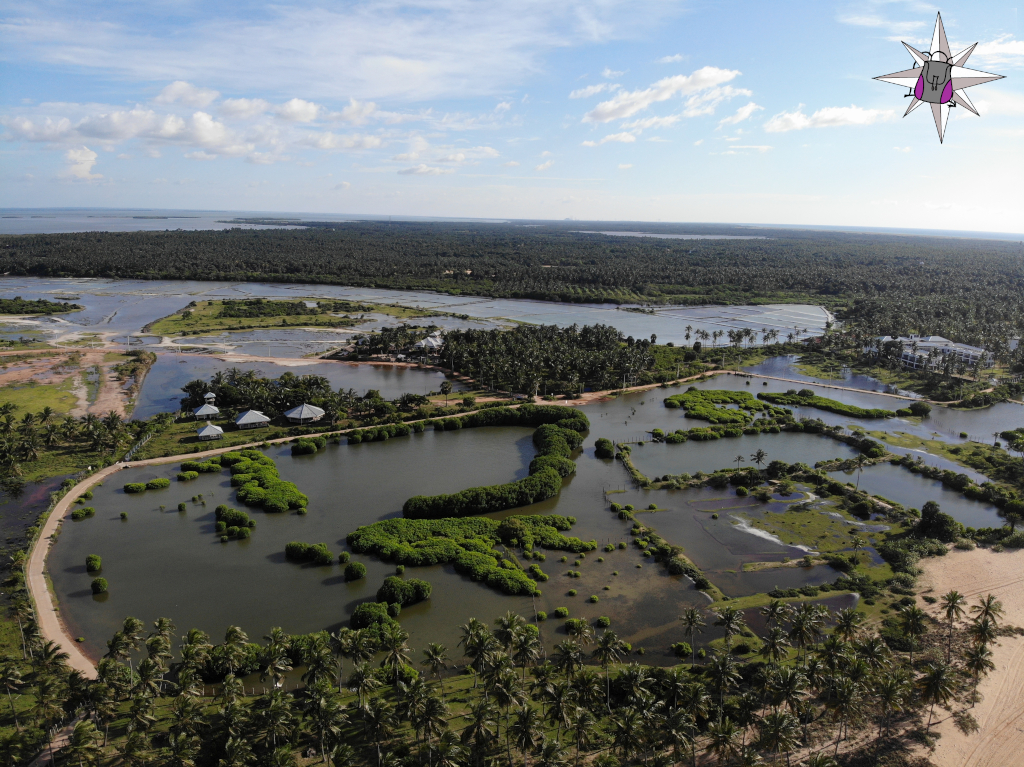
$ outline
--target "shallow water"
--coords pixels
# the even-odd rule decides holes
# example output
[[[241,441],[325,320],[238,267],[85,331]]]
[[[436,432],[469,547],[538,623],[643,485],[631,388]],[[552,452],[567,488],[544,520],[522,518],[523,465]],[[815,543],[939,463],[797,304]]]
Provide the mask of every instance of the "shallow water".
[[[927,478],[902,467],[886,463],[881,463],[864,469],[859,479],[859,488],[875,495],[879,495],[908,507],[920,509],[927,501],[934,501],[939,504],[942,510],[969,527],[981,528],[1002,526],[1003,522],[996,507],[986,503],[971,500],[960,493],[944,486],[941,482]],[[830,476],[842,482],[858,483],[857,472],[831,472]]]
[[[661,342],[686,343],[686,325],[693,330],[776,329],[784,335],[792,330],[800,336],[820,334],[828,317],[823,308],[807,305],[712,307],[659,307],[654,314],[625,311],[612,304],[579,304],[436,294],[425,292],[303,284],[252,283],[1,277],[0,290],[6,295],[20,295],[26,299],[51,298],[56,294],[79,295],[77,302],[87,309],[56,320],[40,320],[38,327],[54,334],[85,330],[139,334],[145,324],[178,311],[193,300],[258,297],[273,298],[329,298],[400,305],[464,315],[469,319],[449,318],[446,324],[455,327],[479,327],[482,319],[512,320],[536,324],[553,324],[563,327],[600,323],[614,326],[624,334],[643,339],[656,334]],[[427,319],[408,322],[431,322]]]
[[[200,355],[177,355],[165,354],[159,356],[146,378],[137,399],[132,415],[133,419],[144,420],[158,413],[177,410],[183,395],[181,387],[195,379],[207,380],[217,372],[223,372],[231,368],[256,371],[262,376],[276,378],[288,371],[297,376],[316,375],[327,378],[334,389],[353,389],[361,395],[372,389],[380,390],[382,396],[388,399],[396,398],[405,393],[427,394],[432,391],[439,391],[441,383],[447,379],[442,372],[417,368],[363,363],[322,362],[296,365],[283,365],[265,362],[227,362]],[[453,391],[462,391],[466,386],[453,379]]]

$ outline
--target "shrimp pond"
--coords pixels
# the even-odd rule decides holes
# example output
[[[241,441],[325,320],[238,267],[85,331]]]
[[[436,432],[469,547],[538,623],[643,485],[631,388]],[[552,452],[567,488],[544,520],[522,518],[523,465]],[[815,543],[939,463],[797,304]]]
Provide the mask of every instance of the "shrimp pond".
[[[284,478],[309,497],[308,513],[273,514],[247,507],[256,524],[249,538],[221,543],[213,510],[219,503],[242,508],[227,472],[201,474],[189,482],[175,481],[179,463],[124,469],[93,490],[94,517],[66,522],[49,556],[49,571],[67,628],[97,658],[126,614],[148,621],[167,615],[180,627],[198,627],[217,637],[233,624],[258,637],[277,625],[294,634],[344,626],[358,604],[370,600],[395,566],[370,555],[352,554],[367,569],[367,577],[347,583],[336,555],[349,550],[345,537],[361,526],[401,516],[403,503],[413,495],[444,493],[523,479],[536,450],[530,427],[494,426],[448,431],[429,430],[378,442],[332,444],[313,455],[292,455],[290,445],[263,448]],[[584,556],[549,549],[539,567],[549,576],[537,596],[508,596],[456,572],[452,564],[408,568],[406,576],[431,582],[431,598],[402,610],[400,620],[415,647],[435,640],[456,647],[459,626],[474,616],[488,621],[510,609],[527,616],[566,607],[573,618],[609,617],[618,635],[647,650],[649,663],[671,663],[668,644],[679,640],[678,617],[684,607],[707,604],[709,598],[684,575],[671,575],[633,543],[632,522],[610,511],[610,503],[634,506],[636,521],[678,547],[724,595],[732,598],[832,582],[841,574],[827,564],[794,566],[806,553],[857,551],[870,565],[885,568],[873,545],[887,525],[856,519],[802,485],[764,502],[731,489],[639,489],[619,461],[595,456],[594,441],[600,437],[630,444],[633,465],[650,478],[752,466],[759,449],[771,460],[808,463],[854,457],[855,449],[826,435],[786,432],[677,444],[650,441],[653,428],[669,432],[706,425],[662,404],[666,396],[686,391],[682,386],[617,396],[579,407],[591,423],[582,448],[573,454],[577,467],[554,498],[488,517],[559,514],[576,520],[568,534],[598,545]],[[832,476],[911,508],[936,500],[946,512],[973,528],[1001,525],[996,508],[965,497],[900,466],[884,463]],[[806,407],[793,408],[796,415],[851,429],[934,438],[976,417],[979,431],[1020,426],[1024,409],[1006,404],[971,414],[936,407],[928,418],[856,419]],[[782,393],[793,387],[791,382],[725,375],[694,384],[697,388]],[[896,409],[901,401],[872,392],[835,390],[811,381],[801,385],[822,396],[860,407]],[[287,562],[283,551],[289,541],[326,544],[336,563],[324,566]],[[88,554],[100,554],[110,591],[94,597],[84,563]],[[160,478],[172,480],[169,488],[128,495],[122,485]],[[940,456],[921,454],[926,465],[953,469],[981,482],[985,478]],[[539,623],[547,647],[565,638],[561,620]],[[831,596],[832,607],[852,598]],[[717,636],[710,630],[700,637],[705,642]]]

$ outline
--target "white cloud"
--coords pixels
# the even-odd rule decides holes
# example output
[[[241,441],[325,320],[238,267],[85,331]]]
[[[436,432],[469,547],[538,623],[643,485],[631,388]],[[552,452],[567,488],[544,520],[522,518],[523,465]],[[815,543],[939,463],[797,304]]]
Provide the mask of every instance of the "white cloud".
[[[644,118],[622,124],[622,128],[634,129],[640,131],[650,128],[670,127],[683,118],[681,114],[668,115],[670,116]]]
[[[294,122],[310,122],[315,120],[320,110],[320,106],[312,102],[297,98],[293,98],[273,110],[277,115],[283,119]]]
[[[909,153],[912,151],[912,147],[908,146],[906,147],[894,147],[894,150],[904,153]]]
[[[102,174],[92,174],[92,168],[96,163],[97,153],[84,146],[68,149],[65,153],[65,160],[67,164],[64,175],[69,178],[81,180],[97,180],[102,178]]]
[[[682,62],[686,57],[682,54],[676,54],[674,55],[667,55],[662,57],[658,59],[658,63],[665,64]]]
[[[1003,65],[1012,66],[1024,66],[1024,40],[1015,40],[1011,34],[1004,34],[992,41],[980,43],[975,50],[972,59],[986,65],[995,66]],[[971,66],[970,62],[967,66]]]
[[[971,93],[972,101],[983,116],[992,115],[998,115],[1011,116],[1024,115],[1024,94],[1016,93],[1002,89],[989,87],[985,89],[978,89],[977,93]]]
[[[627,170],[633,168],[633,164],[629,164],[628,163],[624,164],[619,164],[618,167],[621,170]]]
[[[546,150],[540,153],[541,158],[542,157],[546,157],[551,156],[554,154],[550,151]]]
[[[607,79],[611,79],[619,77],[625,73],[624,71],[616,71],[612,70],[608,67],[604,67],[606,68],[602,72],[602,76]]]
[[[723,102],[739,96],[751,97],[752,92],[746,89],[739,89],[728,86],[712,88],[706,91],[690,96],[686,101],[683,116],[688,117],[693,117],[713,114],[719,105]]]
[[[772,149],[774,147],[763,145],[734,145],[729,147],[730,151],[735,150],[747,150],[756,151],[760,153],[764,153]]]
[[[448,163],[463,163],[466,159],[466,155],[460,152],[441,157],[436,160],[437,162]]]
[[[785,132],[810,128],[849,126],[863,126],[895,119],[897,115],[895,110],[866,109],[852,105],[848,107],[828,107],[820,109],[808,116],[802,112],[802,105],[794,112],[776,114],[764,126],[765,131],[771,133]]]
[[[430,166],[422,163],[416,166],[399,170],[397,174],[404,175],[442,175],[454,173],[454,168],[445,168]]]
[[[217,155],[208,153],[200,150],[184,154],[184,158],[207,161],[217,159]]]
[[[505,163],[504,162],[504,167],[518,167],[520,166],[520,162],[516,161],[512,160],[514,161],[509,161]]]
[[[593,147],[602,145],[609,142],[628,143],[632,143],[636,141],[636,135],[626,132],[612,134],[608,135],[597,141],[586,141],[582,142],[582,146]]]
[[[681,75],[664,78],[646,89],[619,93],[611,99],[600,103],[583,117],[585,122],[597,122],[601,123],[630,117],[657,102],[665,101],[677,95],[689,95],[712,89],[734,79],[741,73],[735,70],[727,70],[706,66],[687,76]]]
[[[340,135],[329,131],[324,133],[310,134],[305,143],[309,146],[323,150],[360,150],[373,149],[383,146],[381,137],[369,135],[351,134]]]
[[[603,82],[572,91],[569,95],[569,99],[574,99],[587,98],[602,92],[620,89],[621,85],[605,82]]]
[[[496,105],[494,109],[495,113],[501,113],[510,110],[512,106],[511,102],[503,101]]]
[[[270,108],[270,104],[266,100],[258,98],[253,99],[241,98],[235,99],[225,99],[220,106],[220,112],[230,117],[242,119],[249,119],[264,113]]]
[[[735,114],[720,121],[718,126],[733,125],[746,120],[755,112],[764,108],[754,102],[750,102],[744,106],[739,108]]]
[[[179,80],[167,85],[154,100],[157,104],[164,104],[181,103],[191,107],[205,107],[218,97],[219,93],[214,90],[195,86],[185,81]]]
[[[536,166],[535,171],[544,171],[548,169],[553,166],[555,160],[549,160]]]
[[[270,165],[282,158],[274,154],[259,152],[252,152],[244,158],[247,163],[259,165]]]
[[[698,146],[702,144],[704,140],[702,139],[700,139],[694,142],[694,146]]]
[[[905,35],[930,27],[930,23],[922,20],[904,21],[893,21],[878,15],[869,13],[853,14],[840,17],[839,21],[845,24],[870,28],[883,29],[890,34],[896,36]]]
[[[347,122],[357,125],[360,125],[366,122],[371,118],[380,114],[376,103],[370,102],[362,102],[350,98],[348,106],[337,112],[333,112],[328,115],[329,119]],[[395,115],[394,117],[401,119],[401,116]],[[398,121],[391,119],[391,122]]]
[[[339,191],[346,190],[351,187],[351,182],[343,181],[334,186],[332,190]]]

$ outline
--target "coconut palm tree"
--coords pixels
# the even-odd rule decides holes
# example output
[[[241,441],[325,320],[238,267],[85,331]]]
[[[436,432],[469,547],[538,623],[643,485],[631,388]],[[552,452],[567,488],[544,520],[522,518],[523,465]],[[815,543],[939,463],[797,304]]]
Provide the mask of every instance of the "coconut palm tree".
[[[606,707],[611,713],[610,700],[610,687],[609,666],[613,663],[617,663],[628,651],[628,645],[618,638],[617,634],[611,630],[605,630],[597,641],[597,645],[591,656],[600,664],[604,672],[606,692]]]
[[[529,755],[535,751],[542,741],[543,733],[543,723],[537,709],[524,703],[517,711],[515,718],[511,726],[511,733],[513,742],[524,758],[524,767],[529,767]]]
[[[800,728],[798,720],[793,714],[783,711],[769,712],[759,723],[758,728],[759,734],[758,745],[761,749],[773,752],[777,757],[781,752],[786,751],[788,764],[789,754],[799,743]]]
[[[642,720],[639,712],[634,707],[628,707],[619,711],[617,716],[613,717],[610,722],[612,731],[613,747],[617,749],[627,762],[643,747],[642,732]]]
[[[774,625],[763,639],[763,644],[759,654],[767,659],[770,664],[774,665],[778,665],[782,658],[787,655],[787,651],[790,646],[785,633],[780,627]]]
[[[928,665],[923,675],[917,682],[922,701],[930,705],[928,722],[926,730],[930,731],[930,726],[932,722],[932,717],[936,703],[946,705],[954,693],[954,687],[953,670],[948,664],[942,663]]]
[[[592,749],[597,742],[600,734],[598,719],[587,709],[579,706],[572,715],[569,729],[573,732],[576,749],[575,767],[579,767],[581,751]]]
[[[560,642],[555,648],[555,652],[553,658],[553,663],[558,670],[565,673],[567,681],[571,680],[573,673],[583,665],[584,654],[581,645],[575,641],[570,639]]]
[[[987,646],[995,641],[997,634],[997,627],[995,621],[988,617],[984,617],[972,621],[967,630],[968,635],[972,638],[976,645]]]
[[[940,598],[939,604],[948,625],[947,646],[947,664],[950,660],[952,635],[954,624],[965,617],[965,607],[967,603],[967,598],[962,594],[956,590],[951,590]]]
[[[740,675],[736,667],[737,663],[729,653],[715,653],[707,666],[707,673],[719,693],[719,721],[724,709],[724,698],[727,691],[739,681]]]
[[[993,654],[986,644],[982,643],[978,643],[966,651],[964,658],[964,664],[966,669],[971,673],[974,680],[974,686],[972,698],[972,708],[977,697],[977,689],[979,682],[981,676],[995,669],[994,663],[992,660]]]
[[[94,764],[102,757],[102,750],[98,742],[102,738],[93,722],[84,719],[77,722],[72,730],[67,744],[61,751],[72,764],[77,763],[78,767],[83,767],[87,764]]]
[[[16,730],[20,733],[20,725],[18,721],[16,708],[13,699],[13,693],[17,692],[22,685],[22,678],[21,673],[17,667],[12,664],[7,664],[0,671],[0,686],[8,695],[13,718],[16,726]]]
[[[739,737],[739,730],[728,716],[710,725],[707,732],[709,739],[705,750],[714,755],[719,764],[725,764],[738,756],[740,748],[738,741]]]
[[[772,598],[768,604],[761,608],[759,612],[765,620],[766,629],[770,629],[773,623],[780,624],[790,613],[790,607],[785,603],[778,599]]]
[[[902,711],[905,705],[910,688],[906,675],[900,669],[893,673],[881,675],[875,680],[872,690],[875,700],[881,708],[882,716],[879,725],[879,734],[881,735],[883,724],[886,732],[888,732],[891,713]]]
[[[746,624],[741,611],[732,607],[726,607],[713,611],[717,618],[713,625],[723,628],[727,650],[731,652],[732,636],[741,632],[745,629]]]
[[[695,665],[695,650],[694,637],[695,633],[701,633],[706,624],[701,610],[696,607],[686,608],[680,618],[682,622],[684,630],[688,636],[691,647],[691,665]]]
[[[977,620],[990,619],[993,623],[997,623],[999,618],[1002,617],[1004,611],[1002,603],[992,594],[989,594],[980,599],[978,604],[969,609],[975,615]]]
[[[767,452],[762,449],[758,449],[750,457],[753,462],[758,465],[759,469],[763,472],[763,467],[768,456]]]
[[[900,610],[899,617],[901,627],[904,633],[910,640],[910,665],[913,666],[913,659],[917,638],[925,633],[927,626],[926,622],[927,616],[923,610],[915,606],[908,606]]]
[[[443,644],[437,643],[431,643],[423,650],[424,660],[420,662],[422,666],[429,668],[432,674],[436,676],[441,690],[442,700],[444,699],[444,691],[443,678],[441,672],[447,669],[450,658],[447,649]]]
[[[397,725],[394,708],[390,703],[379,697],[368,700],[361,708],[361,716],[364,733],[368,741],[374,743],[376,748],[378,767],[381,763],[383,743],[390,739]]]

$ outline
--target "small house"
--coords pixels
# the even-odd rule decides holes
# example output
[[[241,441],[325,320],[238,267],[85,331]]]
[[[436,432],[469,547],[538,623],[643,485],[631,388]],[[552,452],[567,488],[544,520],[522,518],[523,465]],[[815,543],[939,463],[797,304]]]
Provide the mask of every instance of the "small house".
[[[204,441],[211,440],[222,439],[224,433],[222,428],[214,424],[207,424],[197,430],[197,438]]]
[[[204,404],[204,405],[194,409],[193,412],[194,416],[198,419],[209,419],[219,414],[219,409],[215,406],[211,404]]]
[[[255,410],[250,409],[241,413],[236,417],[234,422],[237,428],[242,429],[248,429],[268,426],[271,420],[267,415]]]
[[[291,423],[300,424],[310,423],[320,420],[325,414],[324,410],[315,406],[304,403],[299,406],[288,411],[284,415]]]
[[[207,404],[214,404],[216,397],[215,393],[208,392],[203,395],[204,402]]]

